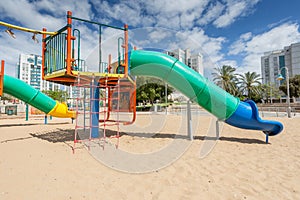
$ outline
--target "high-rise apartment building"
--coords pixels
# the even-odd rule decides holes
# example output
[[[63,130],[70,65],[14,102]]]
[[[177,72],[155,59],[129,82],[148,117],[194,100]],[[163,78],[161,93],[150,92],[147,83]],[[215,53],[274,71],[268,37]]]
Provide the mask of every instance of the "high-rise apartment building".
[[[298,74],[300,74],[300,43],[295,43],[288,46],[284,47],[284,49],[268,52],[265,52],[263,57],[262,55],[261,60],[261,70],[262,80],[263,84],[272,84],[278,87],[282,82],[278,81],[277,78],[278,74],[282,74],[283,77],[286,78],[286,68],[288,69],[289,73],[289,77],[292,77]]]
[[[42,74],[41,76],[42,70],[42,57],[38,55],[29,54],[20,54],[19,59],[19,61],[17,69],[17,77],[21,80],[25,82],[35,88],[42,91],[43,90],[53,90],[64,89],[61,85],[42,80]]]
[[[280,72],[279,71],[283,66],[284,68],[285,63],[284,59],[285,59],[284,51],[282,50],[277,50],[279,51],[266,52],[265,51],[264,56],[261,57],[261,69],[262,83],[265,84],[271,84],[276,86],[277,87],[279,86],[279,82],[277,79],[278,76]]]
[[[285,57],[285,68],[286,66],[289,70],[289,75],[292,77],[300,74],[300,41],[299,43],[295,43],[290,45],[291,46],[284,47]]]
[[[184,50],[180,49],[174,49],[176,50],[168,51],[165,53],[167,54],[178,59],[180,61],[188,66],[197,72],[203,75],[203,63],[202,56],[200,53],[196,54],[191,54],[189,49]]]
[[[184,50],[180,49],[175,49],[175,50],[164,52],[167,54],[178,59],[178,60],[191,68],[195,71],[202,75],[203,75],[203,59],[201,54],[200,53],[196,54],[191,54],[189,49]],[[177,100],[182,101],[188,100],[188,98],[181,94],[183,93],[180,92],[175,90],[171,95],[171,97],[173,100]]]

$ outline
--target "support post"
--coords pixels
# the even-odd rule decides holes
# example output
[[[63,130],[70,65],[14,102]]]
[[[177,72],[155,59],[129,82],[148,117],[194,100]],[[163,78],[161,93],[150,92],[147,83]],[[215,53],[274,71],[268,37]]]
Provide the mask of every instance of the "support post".
[[[168,96],[167,91],[168,85],[166,81],[165,84],[165,104],[166,102],[165,112],[166,116],[167,114],[168,110],[167,112],[168,104]]]
[[[286,71],[286,77],[287,91],[287,101],[288,107],[287,112],[288,118],[291,118],[291,111],[290,98],[290,94],[289,87],[290,89],[289,84],[289,71],[287,67],[285,67]]]
[[[190,103],[191,103],[189,99],[187,102],[187,128],[189,140],[193,141],[191,140],[193,140],[192,127],[192,122],[191,111],[191,107]]]
[[[90,98],[91,114],[91,138],[98,138],[99,136],[99,92],[98,81],[95,80],[95,78],[92,79],[91,88]]]
[[[45,34],[43,34],[42,37],[42,80],[44,80],[46,66],[45,68],[45,62],[46,46],[46,42],[45,40],[47,35]],[[47,31],[47,29],[45,28],[43,28],[43,31]]]
[[[4,60],[1,60],[0,76],[0,96],[4,95],[3,94],[3,89],[4,75],[4,67],[5,63]]]
[[[217,120],[216,123],[216,138],[219,139],[220,135],[220,131],[219,120]]]
[[[270,143],[269,142],[269,133],[266,133],[266,144]]]
[[[29,117],[29,107],[27,103],[26,104],[26,109],[25,113],[26,117],[25,120],[28,121]]]
[[[125,33],[124,38],[125,42],[124,40],[125,46],[125,68],[124,72],[125,76],[128,76],[128,66],[129,68],[128,64],[129,66],[128,53],[128,26],[126,23],[124,26],[124,35]]]
[[[85,108],[86,104],[86,89],[87,88],[83,87],[84,91],[83,89],[83,128],[85,133],[86,127],[86,106]],[[80,87],[78,90],[80,91]]]
[[[72,35],[72,13],[73,12],[69,11],[67,13],[67,37],[66,35],[67,44],[66,65],[66,71],[68,75],[71,75],[72,67],[71,69],[72,59],[72,50],[71,48],[72,44],[71,40],[75,39],[74,38]]]

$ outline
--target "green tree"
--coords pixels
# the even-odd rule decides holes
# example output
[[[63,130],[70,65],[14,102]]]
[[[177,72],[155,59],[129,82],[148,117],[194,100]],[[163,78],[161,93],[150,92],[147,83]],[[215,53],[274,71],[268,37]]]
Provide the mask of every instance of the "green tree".
[[[295,75],[295,77],[289,79],[290,95],[292,97],[300,97],[300,75]],[[286,81],[278,88],[287,95],[287,88]]]
[[[0,98],[2,100],[11,100],[14,98],[12,96],[7,94],[3,94]]]
[[[242,93],[248,97],[246,98],[253,99],[254,99],[255,96],[259,96],[261,93],[261,91],[259,85],[261,84],[260,79],[261,81],[260,75],[255,72],[247,72],[243,74],[238,74],[239,80],[238,82],[240,90],[244,92]]]
[[[165,84],[162,80],[155,78],[150,77],[146,77],[140,76],[142,77],[138,77],[136,81],[137,85],[136,95],[137,102],[149,102],[152,104],[157,100],[164,101],[165,99]],[[172,89],[169,85],[167,88],[167,95],[170,95],[173,91],[173,87]]]
[[[43,90],[45,91],[41,91],[53,99],[59,101],[59,102],[63,102],[67,100],[66,99],[68,98],[68,93],[66,91],[58,90],[53,90],[55,91],[49,90]]]
[[[239,95],[239,91],[237,85],[237,78],[235,72],[236,70],[237,69],[228,65],[223,65],[223,66],[219,68],[215,68],[213,69],[217,72],[212,73],[212,74],[214,78],[213,80],[217,85],[225,90],[235,96],[237,96]]]
[[[259,95],[268,102],[271,102],[271,97],[272,99],[275,98],[280,98],[280,92],[278,87],[274,87],[276,86],[273,84],[262,84],[258,86],[259,89],[261,94]]]

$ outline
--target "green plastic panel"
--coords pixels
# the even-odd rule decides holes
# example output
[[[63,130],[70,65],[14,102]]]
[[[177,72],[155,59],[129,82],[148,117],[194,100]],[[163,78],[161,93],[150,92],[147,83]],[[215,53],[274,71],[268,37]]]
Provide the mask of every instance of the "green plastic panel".
[[[17,98],[46,113],[48,113],[55,107],[56,103],[56,101],[46,95],[38,90],[34,88],[22,81],[13,77],[5,75],[4,78],[4,93],[10,94],[11,95]]]
[[[219,119],[224,120],[230,117],[235,111],[239,103],[239,99],[233,96],[214,84],[198,73],[181,62],[174,58],[163,53],[139,50],[131,51],[130,65],[131,63],[130,70],[131,75],[139,76],[140,75],[157,77],[167,82],[182,93],[193,101],[197,103],[209,112],[216,116]]]

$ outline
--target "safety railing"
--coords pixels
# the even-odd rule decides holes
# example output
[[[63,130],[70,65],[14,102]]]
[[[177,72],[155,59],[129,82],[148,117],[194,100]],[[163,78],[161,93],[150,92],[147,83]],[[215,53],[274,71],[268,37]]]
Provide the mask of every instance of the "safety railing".
[[[45,75],[58,71],[65,69],[66,65],[66,52],[67,54],[66,47],[66,33],[60,33],[50,38],[46,41],[45,60],[45,72],[44,70]]]

